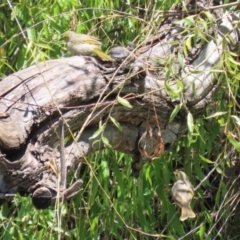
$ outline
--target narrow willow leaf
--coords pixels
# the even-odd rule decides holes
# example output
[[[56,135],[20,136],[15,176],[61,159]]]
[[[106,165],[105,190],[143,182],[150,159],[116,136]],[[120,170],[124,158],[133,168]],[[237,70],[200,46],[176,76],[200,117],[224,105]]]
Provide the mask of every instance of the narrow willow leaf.
[[[119,96],[117,96],[117,101],[122,105],[126,107],[131,109],[132,107],[132,106],[129,102],[128,100],[124,99]]]
[[[225,70],[216,69],[212,69],[208,72],[217,73],[223,73],[224,71]]]
[[[227,137],[230,142],[234,147],[236,150],[240,152],[240,143],[234,139],[231,135],[228,134]]]
[[[168,43],[172,46],[178,45],[177,46],[179,45],[179,42],[176,41],[172,41]]]
[[[101,162],[102,172],[103,178],[108,178],[109,180],[109,174],[110,176],[109,172],[109,169],[108,164],[106,160],[102,160]]]
[[[203,72],[202,71],[195,69],[189,69],[190,71],[190,73],[194,74],[198,74]]]
[[[167,67],[166,66],[164,70],[165,72],[165,81],[168,81],[170,77],[171,73],[169,68]]]
[[[98,223],[99,217],[97,216],[91,221],[90,230],[91,232],[95,231],[98,225]]]
[[[179,51],[178,54],[178,61],[182,69],[184,68],[185,64],[184,63],[184,59],[181,53]]]
[[[200,32],[198,32],[198,36],[202,41],[203,42],[208,42],[208,41],[205,36],[205,35]]]
[[[238,57],[238,55],[236,53],[232,52],[228,52],[229,55],[236,57]]]
[[[34,41],[36,40],[36,36],[34,28],[27,28],[27,32],[28,38],[29,40]]]
[[[26,52],[26,56],[28,54],[31,49],[33,45],[33,41],[29,41],[27,47]]]
[[[164,84],[165,87],[169,95],[170,95],[175,98],[180,96],[180,95],[183,91],[184,86],[183,85],[182,81],[178,80],[176,80],[176,84],[176,85],[173,85],[176,86],[177,85],[177,87],[179,87],[175,89],[171,88],[171,87],[168,83],[168,81],[165,81]]]
[[[202,19],[199,21],[197,22],[203,26],[205,31],[209,30],[208,29],[208,26],[206,21]]]
[[[225,125],[225,121],[224,118],[220,118],[219,117],[218,122],[220,126],[224,126]]]
[[[175,107],[170,116],[169,121],[170,122],[173,120],[181,108],[181,104],[180,104],[176,106]]]
[[[94,136],[92,136],[88,139],[93,139],[100,135],[103,131],[103,128],[99,128],[93,135]]]
[[[205,118],[206,119],[208,119],[213,118],[219,116],[224,115],[228,112],[217,112]]]
[[[218,167],[217,166],[216,170],[218,173],[222,175],[223,173],[222,169]]]
[[[182,49],[185,56],[188,56],[188,50],[186,45],[185,43]]]
[[[199,236],[201,240],[204,239],[206,232],[206,228],[204,223],[203,223],[200,228],[199,231]]]
[[[231,57],[230,57],[227,59],[235,65],[240,66],[240,63],[236,61]]]
[[[96,144],[98,144],[99,147],[100,144],[100,140],[98,140],[100,139],[96,140],[92,143],[92,147]]]
[[[98,130],[94,132],[93,136],[92,136],[88,139],[93,139],[97,137],[103,132],[105,128],[105,124],[103,125],[102,126],[102,121],[100,121],[99,124],[99,129]]]
[[[235,120],[236,124],[240,126],[240,118],[234,115],[231,115],[231,119],[232,118]]]
[[[12,68],[13,67],[9,65],[5,60],[3,61],[2,62],[0,58],[1,63],[0,61],[0,65],[3,64],[7,66],[8,68],[12,70],[12,72],[16,71]]]
[[[214,20],[213,16],[210,12],[207,11],[203,12],[209,20],[211,24],[212,23],[214,22]]]
[[[191,50],[192,48],[192,37],[188,37],[185,43],[188,50]]]
[[[187,17],[178,21],[175,22],[176,25],[182,25],[180,26],[185,25],[185,27],[187,23],[187,26],[193,26],[195,24],[195,20],[193,16],[188,16],[190,17]]]
[[[214,162],[200,155],[199,155],[201,159],[202,160],[207,163],[212,164],[214,164]]]
[[[176,81],[178,88],[178,92],[177,90],[178,93],[182,93],[184,88],[183,82],[179,80]]]
[[[111,148],[112,148],[111,144],[109,143],[108,139],[103,136],[102,135],[101,139],[103,143],[104,143],[106,147]]]
[[[40,43],[35,43],[35,45],[39,47],[44,49],[53,50],[48,44]]]
[[[122,128],[120,124],[117,120],[110,116],[111,121],[113,122],[115,126],[120,130],[118,131],[122,131]]]
[[[45,36],[46,39],[49,40],[50,40],[51,37],[50,36],[48,27],[46,23],[47,22],[43,22],[43,28]]]
[[[16,64],[16,67],[19,69],[22,67],[25,61],[26,53],[26,49],[22,47],[21,47],[19,52],[18,53]]]
[[[232,37],[231,35],[226,35],[226,37],[232,45],[233,43],[234,45],[235,41]]]
[[[165,88],[170,96],[171,96],[175,98],[179,96],[179,93],[178,92],[173,90],[168,83],[168,81],[165,81],[164,84]]]
[[[192,114],[189,112],[188,113],[187,118],[187,122],[188,128],[191,134],[193,131],[194,127],[194,123]]]
[[[54,231],[60,233],[58,232],[64,233],[65,231],[61,228],[57,227],[53,227],[53,229]],[[22,237],[22,239],[23,239],[23,238]]]

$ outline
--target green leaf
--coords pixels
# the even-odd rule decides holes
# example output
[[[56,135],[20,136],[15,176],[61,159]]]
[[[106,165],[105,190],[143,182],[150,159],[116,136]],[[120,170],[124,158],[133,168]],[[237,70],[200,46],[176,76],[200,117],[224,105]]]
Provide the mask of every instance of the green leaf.
[[[44,49],[53,50],[49,45],[42,43],[35,43],[35,45],[39,47]]]
[[[202,19],[201,19],[197,22],[203,26],[205,31],[209,30],[208,29],[208,26],[206,21]]]
[[[92,136],[88,139],[93,139],[100,135],[103,131],[103,128],[99,128],[93,135],[94,136]]]
[[[192,37],[188,37],[185,43],[188,50],[191,50],[192,48]]]
[[[176,41],[172,41],[168,43],[172,46],[178,45],[177,46],[179,45],[179,42]]]
[[[229,133],[227,136],[227,137],[230,142],[239,153],[240,151],[240,143],[233,138]]]
[[[210,23],[213,23],[214,21],[213,15],[208,11],[204,11],[203,13],[205,14],[208,19],[209,19]]]
[[[18,54],[17,59],[16,66],[18,69],[22,68],[23,64],[24,65],[26,54],[26,49],[22,46],[19,51]]]
[[[165,88],[170,96],[174,97],[178,97],[179,95],[177,92],[172,89],[168,83],[168,81],[165,81],[164,84]]]
[[[196,23],[195,22],[194,16],[190,16],[188,17],[187,17],[178,21],[177,21],[173,24],[179,25],[183,25],[185,22],[185,26],[187,23],[188,26],[192,26]]]
[[[96,140],[92,143],[92,147],[93,146],[96,144],[100,145],[100,140],[98,140],[100,139]]]
[[[97,225],[98,227],[98,222],[99,216],[98,216],[94,217],[94,218],[91,223],[90,226],[90,232],[92,232],[96,231]]]
[[[240,64],[237,60],[236,62],[232,57],[229,57],[228,60],[235,65],[240,66]]]
[[[180,104],[176,106],[175,107],[170,116],[169,121],[170,122],[173,120],[181,108],[182,105]]]
[[[191,134],[192,133],[193,133],[194,126],[194,122],[192,114],[189,112],[188,113],[187,118],[187,122],[188,128]]]
[[[129,102],[128,100],[124,99],[119,96],[117,96],[117,101],[122,105],[126,107],[131,109],[132,107],[132,106]]]
[[[222,169],[218,167],[217,166],[216,170],[218,173],[222,175],[223,173]]]
[[[224,115],[228,112],[217,112],[205,118],[206,119],[208,119],[216,117],[223,115]]]
[[[100,121],[99,124],[99,129],[96,131],[95,132],[93,135],[94,136],[92,136],[88,139],[93,139],[97,137],[103,132],[105,128],[105,124],[102,125],[102,121]]]
[[[34,36],[36,36],[34,28],[27,28],[27,35],[29,40],[33,41],[37,38]]]
[[[223,118],[219,118],[217,122],[218,122],[220,126],[224,126],[225,124],[225,119]]]
[[[210,72],[213,73],[224,73],[224,70],[218,69],[211,69]]]
[[[33,45],[33,41],[30,40],[30,42],[29,40],[27,45],[26,52],[26,56],[28,54],[31,49]]]
[[[184,62],[184,58],[180,52],[178,52],[178,61],[182,69],[184,69],[185,63]]]
[[[106,137],[102,136],[101,139],[106,147],[111,148],[112,148],[111,144],[110,144],[108,139]]]
[[[182,93],[184,88],[183,82],[179,80],[176,81],[178,88],[178,93]]]
[[[115,126],[120,130],[118,131],[122,131],[122,128],[120,124],[117,120],[110,116],[111,121],[113,122]]]
[[[240,126],[240,118],[234,115],[231,115],[231,118],[235,120],[233,121],[237,122],[235,123]]]
[[[46,22],[43,22],[43,28],[45,37],[48,41],[51,40],[50,33],[49,35],[49,30],[47,25]]]
[[[102,172],[103,178],[105,178],[109,179],[110,171],[109,172],[108,162],[106,160],[102,160],[101,163]]]
[[[201,159],[202,160],[207,163],[212,164],[216,163],[206,158],[201,155],[199,155]]]
[[[203,223],[200,228],[199,231],[199,236],[201,240],[204,239],[206,232],[206,228],[204,223]]]

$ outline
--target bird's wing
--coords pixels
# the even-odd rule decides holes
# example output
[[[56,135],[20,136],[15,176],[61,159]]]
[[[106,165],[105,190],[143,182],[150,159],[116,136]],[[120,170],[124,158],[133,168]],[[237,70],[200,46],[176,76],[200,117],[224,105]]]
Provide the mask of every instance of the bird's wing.
[[[72,43],[77,44],[85,43],[97,45],[101,45],[101,43],[99,39],[93,36],[82,34],[77,34],[79,35],[74,35],[76,36],[72,39],[71,40]]]
[[[189,205],[193,197],[194,192],[193,191],[192,187],[184,182],[185,181],[179,180],[173,185],[172,189],[173,197],[175,198],[176,202],[182,205],[182,206],[186,206]]]

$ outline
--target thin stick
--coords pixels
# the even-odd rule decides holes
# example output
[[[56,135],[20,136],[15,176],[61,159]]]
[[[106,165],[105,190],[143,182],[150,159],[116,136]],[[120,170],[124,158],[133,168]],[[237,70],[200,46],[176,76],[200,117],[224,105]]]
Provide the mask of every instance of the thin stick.
[[[59,124],[60,130],[60,174],[61,172],[60,181],[60,188],[61,190],[65,190],[66,188],[66,171],[67,173],[65,158],[65,154],[64,137],[64,122],[62,118],[61,118],[59,122],[61,123]]]
[[[22,35],[23,35],[23,38],[26,39],[26,36],[23,29],[22,28],[20,23],[15,13],[13,6],[12,6],[10,1],[8,0],[7,0],[8,4],[11,9],[15,19],[18,25]]]

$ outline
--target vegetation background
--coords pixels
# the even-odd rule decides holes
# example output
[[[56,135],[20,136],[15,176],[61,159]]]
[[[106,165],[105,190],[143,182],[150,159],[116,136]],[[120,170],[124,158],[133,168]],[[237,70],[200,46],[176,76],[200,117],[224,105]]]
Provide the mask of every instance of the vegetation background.
[[[204,115],[195,120],[193,134],[188,133],[167,150],[161,157],[150,163],[145,164],[138,178],[131,177],[131,158],[125,154],[109,150],[97,152],[88,157],[88,166],[81,166],[69,176],[69,183],[72,179],[80,177],[84,182],[84,189],[73,200],[62,205],[58,204],[46,210],[37,211],[32,205],[30,197],[17,196],[12,203],[6,203],[0,207],[0,239],[94,239],[184,239],[239,239],[240,234],[239,187],[239,157],[236,153],[240,151],[239,136],[239,83],[240,75],[237,50],[233,53],[227,49],[221,60],[221,84],[214,100],[214,106],[206,108]],[[0,0],[0,77],[4,77],[14,72],[32,65],[38,62],[68,56],[64,43],[61,39],[61,34],[69,29],[83,33],[90,33],[97,36],[103,40],[103,46],[104,50],[117,45],[127,46],[129,42],[133,42],[138,46],[147,36],[154,35],[160,25],[163,15],[160,10],[169,10],[172,5],[182,1],[158,0],[130,0],[126,1],[118,0],[111,1],[97,0],[11,0]],[[182,223],[179,219],[180,213],[171,196],[171,187],[174,180],[173,172],[177,169],[182,169],[186,172],[194,186],[198,186],[192,205],[197,217]],[[234,148],[235,154],[227,154]],[[193,33],[197,30],[192,26]]]

